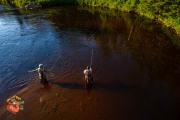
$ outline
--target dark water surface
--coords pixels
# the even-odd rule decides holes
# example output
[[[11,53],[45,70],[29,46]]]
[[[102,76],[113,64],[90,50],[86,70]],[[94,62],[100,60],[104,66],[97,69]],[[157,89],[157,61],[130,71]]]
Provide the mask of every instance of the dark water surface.
[[[26,72],[36,68],[40,62],[48,69],[52,69],[53,75],[49,75],[49,79],[55,78],[54,84],[58,84],[63,88],[67,88],[71,90],[76,90],[83,91],[83,69],[90,63],[91,51],[87,44],[93,47],[94,52],[92,68],[94,75],[94,80],[95,84],[90,93],[95,95],[99,101],[99,110],[94,110],[102,113],[102,119],[123,120],[130,120],[134,119],[143,120],[175,120],[179,118],[180,102],[180,48],[176,42],[179,38],[166,30],[162,31],[159,24],[151,22],[145,19],[123,13],[116,14],[108,12],[98,12],[94,10],[74,7],[60,7],[40,10],[28,11],[20,10],[6,6],[0,5],[0,100],[0,106],[5,105],[5,100],[19,90],[25,88],[28,84],[37,79],[36,74]]]

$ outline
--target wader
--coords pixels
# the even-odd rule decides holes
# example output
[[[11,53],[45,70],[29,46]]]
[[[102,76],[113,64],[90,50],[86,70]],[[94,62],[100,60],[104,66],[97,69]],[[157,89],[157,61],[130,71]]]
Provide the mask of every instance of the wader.
[[[48,82],[45,75],[44,76],[44,71],[39,71],[39,75],[40,83],[45,84],[49,83]]]
[[[88,88],[86,87],[91,87],[93,83],[93,79],[91,75],[85,75],[85,87]]]

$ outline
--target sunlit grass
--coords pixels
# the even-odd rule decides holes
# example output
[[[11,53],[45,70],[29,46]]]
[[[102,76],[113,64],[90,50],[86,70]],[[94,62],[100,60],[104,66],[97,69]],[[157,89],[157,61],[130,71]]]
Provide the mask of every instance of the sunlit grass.
[[[156,20],[161,22],[165,25],[174,29],[176,33],[180,35],[180,15],[179,10],[180,12],[180,7],[178,6],[180,3],[180,1],[178,0],[165,0],[161,1],[149,0],[0,0],[0,2],[8,4],[13,4],[16,6],[21,7],[25,5],[32,4],[39,4],[43,6],[48,6],[67,5],[75,5],[75,4],[88,6],[95,7],[99,7],[106,8],[115,9],[123,11],[133,11],[139,14],[147,17],[151,19],[156,19]]]
[[[133,11],[139,14],[147,17],[151,19],[155,19],[160,22],[161,22],[168,27],[170,27],[174,29],[176,33],[180,35],[180,15],[179,10],[180,12],[180,7],[178,6],[180,3],[180,1],[178,0],[166,0],[162,1],[146,0],[77,0],[78,4],[81,5],[86,5],[96,7],[103,7],[107,8],[116,9],[123,11]]]

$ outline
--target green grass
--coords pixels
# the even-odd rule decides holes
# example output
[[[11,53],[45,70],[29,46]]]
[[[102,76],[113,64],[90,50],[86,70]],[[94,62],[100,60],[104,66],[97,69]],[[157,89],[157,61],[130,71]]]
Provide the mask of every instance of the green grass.
[[[179,35],[180,35],[180,0],[0,0],[1,3],[10,4],[12,4],[18,7],[21,7],[28,4],[39,4],[43,6],[49,6],[68,5],[73,5],[77,4],[82,6],[86,5],[85,6],[97,7],[106,8],[115,9],[123,11],[132,11],[151,19],[155,19],[168,27],[173,28],[175,32]]]
[[[177,6],[180,5],[180,0],[77,0],[78,4],[81,5],[86,5],[96,7],[100,7],[113,9],[117,9],[123,11],[132,11],[151,19],[155,19],[168,27],[173,28],[175,32],[179,35],[180,35],[180,7]]]
[[[14,5],[18,7],[20,7],[30,4],[38,4],[44,6],[42,7],[51,6],[66,5],[74,5],[76,1],[77,0],[0,0],[0,3],[2,3]]]

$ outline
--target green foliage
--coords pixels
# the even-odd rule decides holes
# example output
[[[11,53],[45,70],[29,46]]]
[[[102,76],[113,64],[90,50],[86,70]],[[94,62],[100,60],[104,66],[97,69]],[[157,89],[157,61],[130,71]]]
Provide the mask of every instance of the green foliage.
[[[151,19],[155,19],[160,22],[161,22],[165,25],[174,29],[176,33],[180,35],[180,9],[179,4],[180,6],[180,0],[77,0],[77,3],[80,5],[86,5],[96,7],[105,7],[113,9],[117,9],[123,11],[133,11],[139,14],[147,17]]]
[[[25,5],[32,4],[39,4],[43,6],[48,6],[67,5],[74,5],[76,4],[80,5],[84,5],[94,7],[100,7],[104,8],[117,9],[123,11],[133,11],[141,15],[143,15],[149,18],[158,20],[167,26],[173,28],[180,36],[180,9],[179,4],[180,6],[180,0],[0,0],[1,3],[10,4],[12,4],[16,6],[21,7]]]
[[[65,5],[74,5],[76,1],[77,0],[0,0],[0,2],[8,4],[7,3],[14,5],[18,7],[20,7],[31,4],[39,4],[43,6],[50,6]]]

